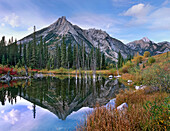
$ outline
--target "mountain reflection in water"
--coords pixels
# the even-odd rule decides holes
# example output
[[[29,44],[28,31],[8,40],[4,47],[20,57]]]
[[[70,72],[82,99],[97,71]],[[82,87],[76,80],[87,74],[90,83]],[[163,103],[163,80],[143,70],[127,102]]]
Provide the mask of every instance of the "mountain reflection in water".
[[[0,99],[1,103],[0,106],[5,106],[6,102],[11,103],[11,105],[15,105],[17,102],[17,97],[20,97],[32,103],[32,114],[33,118],[39,117],[37,116],[36,115],[37,111],[36,110],[36,106],[38,106],[46,109],[56,115],[59,119],[64,120],[72,113],[77,111],[83,107],[87,107],[91,108],[95,106],[97,102],[101,105],[104,105],[109,102],[109,100],[115,97],[115,94],[117,94],[119,90],[125,88],[123,84],[119,83],[119,81],[117,80],[111,80],[103,78],[99,80],[87,79],[89,80],[83,79],[77,79],[77,81],[74,77],[69,79],[70,78],[65,78],[61,79],[57,78],[48,77],[46,78],[40,79],[38,80],[34,79],[23,81],[16,81],[12,83],[2,84],[1,82],[0,87]]]

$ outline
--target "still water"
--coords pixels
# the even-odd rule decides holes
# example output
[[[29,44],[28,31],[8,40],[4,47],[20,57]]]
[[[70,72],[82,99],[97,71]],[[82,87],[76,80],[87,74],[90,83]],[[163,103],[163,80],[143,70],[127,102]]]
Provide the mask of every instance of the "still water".
[[[24,81],[13,81],[10,83],[0,83],[0,131],[55,131],[76,130],[76,126],[84,121],[88,112],[92,111],[97,102],[101,105],[104,105],[108,103],[110,99],[114,98],[121,88],[122,89],[126,87],[117,80],[112,80],[105,78],[98,79],[94,80],[89,78],[87,79],[77,79],[77,80],[73,77],[70,78],[61,76],[63,77],[48,77],[41,79],[32,79]]]

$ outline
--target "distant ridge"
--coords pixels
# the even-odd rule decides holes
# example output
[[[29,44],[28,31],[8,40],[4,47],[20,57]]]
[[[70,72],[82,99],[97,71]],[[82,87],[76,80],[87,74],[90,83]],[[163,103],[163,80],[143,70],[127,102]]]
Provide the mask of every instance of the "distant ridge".
[[[136,52],[138,52],[142,55],[143,55],[145,51],[148,51],[152,54],[150,55],[155,55],[164,53],[170,51],[170,42],[165,41],[163,42],[156,43],[152,41],[146,37],[141,38],[143,39],[137,40],[136,40],[127,44],[127,46]]]

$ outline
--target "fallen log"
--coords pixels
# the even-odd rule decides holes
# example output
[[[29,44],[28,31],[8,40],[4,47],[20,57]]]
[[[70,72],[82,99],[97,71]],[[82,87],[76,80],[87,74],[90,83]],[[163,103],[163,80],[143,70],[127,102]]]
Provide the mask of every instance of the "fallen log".
[[[26,76],[14,77],[10,75],[10,71],[8,71],[8,73],[0,78],[0,81],[4,81],[8,82],[12,80],[16,80],[27,79],[31,78],[31,76],[28,76],[28,69],[26,65],[25,66]]]
[[[1,81],[11,81],[12,80],[12,76],[10,75],[10,71],[8,71],[8,73],[0,78]]]

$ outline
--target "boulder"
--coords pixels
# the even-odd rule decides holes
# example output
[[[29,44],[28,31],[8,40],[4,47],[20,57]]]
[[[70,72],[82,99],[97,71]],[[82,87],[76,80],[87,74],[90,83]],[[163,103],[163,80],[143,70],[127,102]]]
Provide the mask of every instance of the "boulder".
[[[141,85],[139,86],[135,86],[136,91],[137,90],[140,89],[143,89],[147,87],[145,86]]]
[[[122,111],[123,111],[128,108],[128,104],[127,103],[123,103],[117,107],[117,110]]]
[[[106,109],[108,107],[113,107],[114,109],[115,105],[116,98],[113,98],[115,99],[111,99],[106,105]]]
[[[109,75],[109,79],[112,79],[114,77],[111,75]]]
[[[37,79],[38,78],[43,78],[45,76],[42,74],[35,73],[37,74],[34,74],[33,78]]]
[[[126,82],[131,83],[132,83],[132,80],[129,80]]]

